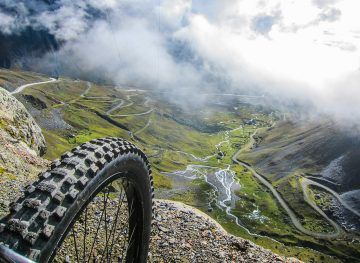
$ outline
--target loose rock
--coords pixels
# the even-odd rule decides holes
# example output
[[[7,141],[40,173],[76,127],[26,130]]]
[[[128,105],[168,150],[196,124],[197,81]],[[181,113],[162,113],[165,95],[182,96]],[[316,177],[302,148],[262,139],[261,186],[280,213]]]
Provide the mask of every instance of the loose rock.
[[[155,203],[155,218],[150,247],[150,255],[148,259],[149,262],[219,262],[272,262],[284,262],[291,263],[300,262],[299,260],[291,258],[284,258],[277,255],[266,249],[262,248],[247,240],[235,237],[227,233],[214,221],[206,217],[192,208],[188,206],[169,201],[157,200]]]

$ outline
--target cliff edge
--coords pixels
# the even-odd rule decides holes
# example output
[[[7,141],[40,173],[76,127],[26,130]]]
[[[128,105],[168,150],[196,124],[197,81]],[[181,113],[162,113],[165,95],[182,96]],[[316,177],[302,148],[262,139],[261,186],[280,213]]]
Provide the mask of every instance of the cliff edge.
[[[12,201],[24,185],[35,179],[37,174],[48,165],[48,162],[40,157],[46,150],[46,143],[40,128],[32,117],[21,103],[5,89],[0,88],[0,216],[7,211],[7,207],[10,201]]]

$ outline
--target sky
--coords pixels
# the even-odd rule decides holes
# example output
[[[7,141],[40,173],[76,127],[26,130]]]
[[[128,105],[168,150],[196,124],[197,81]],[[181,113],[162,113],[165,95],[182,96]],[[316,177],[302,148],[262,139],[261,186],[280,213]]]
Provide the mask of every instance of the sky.
[[[51,8],[39,0],[20,0],[15,2],[8,0],[0,0],[0,31],[5,34],[18,34],[27,26],[48,31],[64,44],[55,55],[52,51],[41,59],[39,64],[46,65],[60,63],[64,71],[79,72],[83,75],[100,75],[112,79],[115,83],[171,90],[188,97],[201,90],[213,88],[251,94],[271,94],[284,100],[289,99],[313,104],[317,113],[330,115],[336,119],[356,125],[360,124],[360,20],[358,12],[360,8],[360,0],[224,0],[220,1],[210,0],[205,1],[195,0],[105,0],[101,1],[91,0],[57,0]]]

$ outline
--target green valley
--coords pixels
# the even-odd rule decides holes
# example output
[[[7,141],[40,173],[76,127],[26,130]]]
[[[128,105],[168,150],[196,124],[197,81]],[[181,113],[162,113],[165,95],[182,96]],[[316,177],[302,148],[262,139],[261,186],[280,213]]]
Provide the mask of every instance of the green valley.
[[[305,173],[317,173],[323,165],[320,161],[317,166],[307,158],[313,158],[312,154],[295,159],[306,164],[304,168],[292,167],[284,161],[290,161],[290,157],[282,155],[290,143],[296,144],[309,129],[297,132],[289,122],[282,119],[283,114],[268,106],[257,106],[242,97],[230,97],[219,94],[207,95],[207,101],[199,107],[187,107],[167,101],[165,94],[154,90],[141,90],[131,87],[104,85],[63,77],[54,82],[32,86],[15,95],[25,106],[41,127],[47,143],[48,149],[45,157],[50,160],[56,159],[65,152],[87,141],[102,137],[121,137],[133,142],[146,153],[152,166],[157,198],[169,199],[186,203],[200,209],[216,220],[230,233],[250,240],[281,255],[298,258],[306,262],[354,262],[360,258],[360,234],[341,229],[339,234],[330,238],[319,238],[304,233],[294,226],[287,212],[275,197],[269,188],[256,178],[249,168],[234,161],[233,157],[245,162],[255,169],[278,193],[305,229],[315,233],[334,233],[334,228],[328,220],[305,201],[302,185]],[[28,72],[18,72],[4,70],[0,71],[0,86],[15,87],[28,83],[47,80],[46,76]],[[324,189],[308,187],[309,197],[322,207],[326,206],[331,198],[327,192],[321,193]],[[309,136],[317,137],[322,135],[309,132]],[[288,138],[283,136],[283,129],[287,129]],[[296,145],[297,149],[302,145]]]

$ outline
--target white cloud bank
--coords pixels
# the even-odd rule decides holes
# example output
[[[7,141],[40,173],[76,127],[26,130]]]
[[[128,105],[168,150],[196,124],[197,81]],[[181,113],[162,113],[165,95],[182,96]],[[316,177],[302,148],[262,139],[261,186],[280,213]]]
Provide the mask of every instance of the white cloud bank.
[[[59,0],[57,9],[50,11],[44,5],[35,12],[29,12],[29,8],[40,1],[25,1],[27,8],[16,12],[25,14],[21,20],[38,28],[45,28],[59,39],[68,41],[59,53],[59,57],[71,62],[66,67],[76,66],[79,71],[88,72],[101,72],[115,81],[121,83],[181,90],[183,89],[195,91],[200,88],[217,86],[223,89],[231,88],[255,93],[267,92],[278,96],[295,98],[301,101],[312,101],[320,111],[333,115],[340,119],[348,119],[356,124],[360,124],[360,27],[359,18],[360,2],[352,0],[303,0],[299,1],[277,0],[270,1],[260,0],[210,0],[206,1],[194,0],[154,0],[142,1],[136,0],[106,1],[84,0],[75,1]],[[0,11],[0,30],[8,34],[13,29],[11,25],[11,17]],[[94,9],[98,12],[94,19]]]

